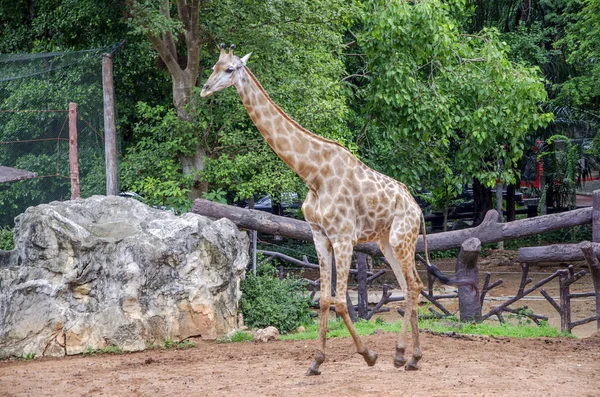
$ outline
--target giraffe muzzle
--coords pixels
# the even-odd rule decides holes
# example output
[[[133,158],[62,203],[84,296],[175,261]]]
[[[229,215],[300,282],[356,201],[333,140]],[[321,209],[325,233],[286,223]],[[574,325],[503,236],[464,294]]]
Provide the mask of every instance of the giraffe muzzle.
[[[205,98],[209,96],[214,92],[210,90],[210,86],[208,85],[204,85],[201,92],[201,98]]]

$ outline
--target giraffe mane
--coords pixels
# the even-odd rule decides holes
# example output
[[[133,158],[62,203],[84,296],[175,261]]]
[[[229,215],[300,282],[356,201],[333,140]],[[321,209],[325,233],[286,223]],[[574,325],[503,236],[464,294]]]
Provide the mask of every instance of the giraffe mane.
[[[302,126],[283,111],[270,97],[266,90],[262,86],[258,80],[250,70],[247,66],[243,66],[245,70],[261,92],[264,94],[267,99],[277,110],[285,119],[294,125],[294,126],[318,140],[324,142],[330,143],[338,146],[346,151],[352,155],[350,151],[340,143],[330,139],[328,139],[313,133]]]

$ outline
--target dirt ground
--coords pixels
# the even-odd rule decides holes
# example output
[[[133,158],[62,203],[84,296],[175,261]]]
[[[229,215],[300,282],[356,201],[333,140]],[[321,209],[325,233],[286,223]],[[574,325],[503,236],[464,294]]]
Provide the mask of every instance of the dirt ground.
[[[312,378],[304,375],[317,341],[219,344],[200,341],[195,348],[179,351],[151,351],[141,353],[27,361],[0,362],[0,395],[7,396],[281,396],[357,396],[361,395],[384,396],[390,395],[431,396],[600,396],[600,336],[578,340],[558,339],[519,340],[472,337],[468,338],[452,338],[421,333],[424,352],[420,371],[408,372],[393,368],[392,357],[396,336],[392,334],[373,335],[365,338],[366,343],[380,354],[378,364],[369,368],[358,354],[354,354],[351,338],[331,339],[327,349],[328,360],[322,365],[323,374]]]
[[[185,350],[157,350],[128,354],[66,357],[60,359],[10,360],[0,361],[0,396],[201,396],[297,396],[320,395],[357,396],[366,394],[376,396],[398,395],[441,396],[600,396],[600,338],[595,322],[573,330],[578,339],[517,339],[470,336],[443,336],[420,332],[424,356],[417,372],[408,372],[393,368],[392,360],[397,334],[386,333],[364,337],[366,344],[380,355],[375,367],[368,367],[354,349],[351,338],[328,340],[327,359],[322,366],[323,375],[307,378],[304,374],[311,360],[318,341],[256,343],[252,342],[221,344],[198,340],[196,347]],[[502,265],[492,261],[482,265],[481,277],[488,271],[492,272],[492,282],[501,277],[505,283],[490,292],[486,308],[499,304],[505,296],[515,295],[520,279],[520,267],[512,263]],[[557,312],[536,291],[529,300],[521,302],[539,314],[549,315],[551,325],[560,326]],[[595,305],[591,298],[574,301],[573,320],[592,315]],[[529,270],[535,282],[553,272],[557,268],[540,266]],[[573,291],[592,291],[589,275],[573,286]],[[555,298],[558,294],[558,281],[554,280],[544,288]],[[453,263],[442,263],[441,267],[448,270]],[[576,270],[584,269],[578,264]]]

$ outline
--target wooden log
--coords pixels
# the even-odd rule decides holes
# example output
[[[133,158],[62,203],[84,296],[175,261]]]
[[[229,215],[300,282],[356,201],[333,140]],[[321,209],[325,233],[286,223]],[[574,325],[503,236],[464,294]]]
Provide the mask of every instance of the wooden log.
[[[482,243],[486,243],[513,239],[568,227],[591,223],[592,215],[592,208],[583,208],[567,212],[542,216],[505,223],[498,223],[498,213],[494,210],[490,210],[486,215],[482,224],[473,228],[428,235],[428,251],[437,251],[458,248],[466,240],[472,237],[477,237]],[[192,208],[192,212],[213,218],[228,218],[240,227],[259,231],[264,233],[276,234],[289,238],[307,241],[312,241],[312,234],[307,223],[295,219],[273,215],[269,213],[220,204],[201,199],[196,199]],[[372,256],[381,257],[382,255],[375,243],[362,243],[356,245],[355,249]],[[423,252],[422,236],[418,237],[417,252]]]
[[[263,211],[253,210],[217,203],[202,199],[195,199],[192,211],[194,213],[217,219],[226,218],[231,220],[239,227],[247,229],[256,230],[268,234],[279,235],[288,238],[305,241],[312,241],[312,233],[307,222],[291,218],[274,215]],[[379,257],[383,255],[375,243],[368,243],[366,244],[358,244],[355,248],[356,251],[363,252],[369,255]]]
[[[575,244],[560,244],[538,247],[527,247],[519,248],[518,253],[518,258],[519,262],[526,263],[553,262],[568,262],[585,260],[582,250],[583,247],[591,243],[587,242],[583,242]],[[592,243],[594,251],[596,255],[600,254],[600,243]]]
[[[457,257],[456,266],[456,279],[469,280],[475,285],[479,285],[479,272],[477,264],[481,247],[481,241],[474,237],[472,237],[463,242]],[[465,322],[474,321],[479,322],[481,318],[481,307],[479,291],[471,286],[459,286],[458,290],[460,317],[460,321]]]
[[[568,227],[591,223],[591,217],[592,209],[589,207],[561,213],[541,216],[504,223],[498,223],[498,213],[494,210],[488,211],[482,223],[477,227],[429,235],[427,242],[429,251],[439,251],[458,247],[466,240],[471,237],[476,237],[483,243],[495,242],[504,240],[517,239],[523,237]],[[417,247],[417,251],[422,253],[422,238],[420,235]]]

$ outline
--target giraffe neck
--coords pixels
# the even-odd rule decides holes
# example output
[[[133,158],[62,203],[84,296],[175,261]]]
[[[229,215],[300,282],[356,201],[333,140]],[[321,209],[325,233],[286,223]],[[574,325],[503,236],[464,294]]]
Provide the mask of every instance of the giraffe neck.
[[[275,152],[307,185],[311,190],[317,190],[322,181],[319,170],[322,165],[332,159],[332,153],[339,151],[348,152],[342,146],[337,143],[318,136],[305,129],[287,115],[272,100],[249,69],[246,67],[236,87],[244,105],[256,126],[269,145]]]

